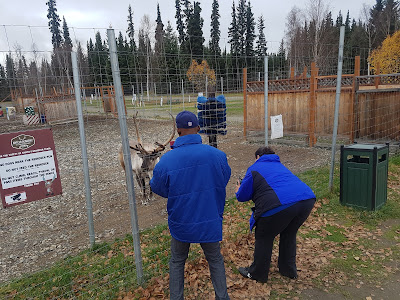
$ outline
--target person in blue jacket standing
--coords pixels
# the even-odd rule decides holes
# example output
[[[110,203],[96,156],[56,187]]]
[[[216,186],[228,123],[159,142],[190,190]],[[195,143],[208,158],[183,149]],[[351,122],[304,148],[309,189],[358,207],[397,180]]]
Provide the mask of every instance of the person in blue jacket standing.
[[[168,223],[171,235],[171,257],[169,265],[170,280],[169,284],[170,290],[170,299],[184,299],[184,268],[191,243],[200,243],[208,262],[216,299],[229,299],[227,291],[226,278],[223,257],[221,253],[219,243],[222,239],[222,224],[226,193],[226,186],[230,178],[231,172],[225,153],[213,147],[203,144],[201,137],[198,133],[200,128],[196,115],[188,111],[182,111],[176,117],[177,131],[179,135],[172,147],[172,150],[164,154],[154,169],[150,184],[153,192],[167,199]]]
[[[280,274],[293,279],[297,279],[296,256],[296,237],[298,229],[308,217],[315,203],[315,195],[311,189],[281,163],[278,155],[269,147],[260,147],[255,153],[256,162],[249,167],[241,183],[237,182],[236,191],[236,199],[241,202],[252,200],[255,205],[250,220],[250,231],[255,227],[255,246],[253,263],[248,267],[241,267],[237,270],[243,276],[261,282],[267,282],[271,259],[274,238],[280,233],[278,266]]]

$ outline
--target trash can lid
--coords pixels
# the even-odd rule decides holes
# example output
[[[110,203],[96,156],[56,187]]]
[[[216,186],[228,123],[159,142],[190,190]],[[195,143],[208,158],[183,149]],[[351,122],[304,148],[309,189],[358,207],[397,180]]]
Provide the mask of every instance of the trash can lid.
[[[381,149],[387,147],[387,145],[383,144],[351,144],[353,145],[348,145],[343,147],[347,149],[362,150],[372,150],[376,147],[377,149]]]

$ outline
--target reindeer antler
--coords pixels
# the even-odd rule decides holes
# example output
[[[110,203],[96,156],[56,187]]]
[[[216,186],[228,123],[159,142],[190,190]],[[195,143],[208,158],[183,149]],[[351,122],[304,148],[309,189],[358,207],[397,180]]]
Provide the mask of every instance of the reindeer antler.
[[[137,113],[133,116],[133,120],[135,128],[138,144],[133,147],[131,146],[129,147],[135,150],[140,152],[141,153],[146,155],[150,154],[149,152],[145,150],[142,144],[142,142],[140,136],[139,131],[136,120],[138,113],[138,111],[135,112]]]
[[[162,152],[161,151],[165,150],[165,146],[174,138],[176,129],[175,120],[172,114],[168,112],[172,118],[173,130],[169,139],[163,144],[157,142],[155,143],[158,147],[151,152],[154,154],[158,152]]]

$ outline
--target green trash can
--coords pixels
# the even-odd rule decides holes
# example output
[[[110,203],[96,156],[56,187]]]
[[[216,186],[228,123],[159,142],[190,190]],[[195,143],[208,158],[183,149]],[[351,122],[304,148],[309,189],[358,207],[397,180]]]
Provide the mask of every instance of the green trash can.
[[[361,208],[367,210],[378,210],[386,203],[387,197],[388,160],[389,158],[389,144],[352,144],[354,145],[341,146],[340,171],[340,201],[342,205]]]

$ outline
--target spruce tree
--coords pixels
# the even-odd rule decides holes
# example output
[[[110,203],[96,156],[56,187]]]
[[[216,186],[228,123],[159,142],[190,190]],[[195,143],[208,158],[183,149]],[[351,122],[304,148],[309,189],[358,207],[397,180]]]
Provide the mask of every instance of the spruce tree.
[[[95,42],[93,48],[93,52],[91,56],[91,62],[92,68],[90,72],[94,74],[95,84],[98,85],[108,85],[108,55],[106,46],[103,42],[99,31],[97,31],[95,37]]]
[[[57,12],[56,4],[56,0],[49,0],[46,4],[48,7],[48,12],[47,17],[49,20],[48,24],[50,31],[52,35],[52,40],[53,48],[56,49],[60,47],[62,43],[62,38],[60,28],[60,21],[61,21]]]
[[[236,16],[237,23],[238,41],[239,51],[239,55],[241,56],[245,56],[246,50],[246,38],[247,22],[246,1],[247,0],[239,0],[239,3],[237,9],[237,18]]]
[[[204,41],[203,34],[203,29],[202,31],[204,21],[200,14],[201,12],[200,2],[194,1],[193,8],[193,13],[188,16],[187,29],[188,42],[189,42],[188,46],[192,55],[199,57],[203,55],[203,45]]]
[[[94,45],[92,39],[93,38],[90,38],[86,45],[87,47],[87,55],[88,69],[90,86],[94,86],[95,84],[95,79],[93,70],[94,70],[95,55],[94,50]]]
[[[246,9],[246,29],[245,38],[246,36],[245,45],[245,55],[249,58],[254,55],[254,41],[256,36],[255,33],[255,24],[254,15],[251,8],[251,5],[250,0],[249,2]]]
[[[336,27],[340,28],[343,24],[343,17],[341,11],[342,10],[340,10],[337,17],[336,22]]]
[[[175,15],[177,28],[179,39],[179,43],[182,45],[184,43],[185,39],[185,28],[182,17],[181,5],[180,0],[175,0],[175,3],[176,13]]]
[[[220,17],[218,0],[213,0],[212,6],[211,21],[210,41],[209,44],[210,52],[214,55],[220,55],[220,48],[219,44],[220,38],[220,23],[219,19]]]
[[[258,38],[256,42],[257,47],[256,48],[256,55],[259,57],[264,57],[267,53],[267,46],[264,32],[265,28],[263,15],[261,15],[258,19],[257,30],[258,28]]]
[[[164,34],[164,25],[162,21],[161,16],[159,5],[158,3],[157,6],[157,17],[156,21],[155,40],[155,49],[156,55],[160,54],[162,51],[163,40]]]
[[[232,13],[231,11],[232,20],[229,28],[228,29],[228,35],[229,39],[228,42],[230,45],[231,51],[230,51],[233,56],[236,56],[240,54],[239,51],[239,41],[238,28],[236,16],[236,10],[235,3],[233,0],[232,7]]]
[[[179,58],[178,53],[179,55],[179,49],[178,38],[174,32],[171,23],[168,21],[164,36],[164,50],[165,56],[166,72],[165,70],[166,78],[162,81],[169,82],[180,82],[180,71],[178,66],[180,65]]]
[[[11,55],[11,53],[7,54],[6,55],[6,73],[8,86],[11,88],[16,88],[17,86],[17,82],[15,66],[14,61]]]
[[[128,28],[126,32],[127,33],[129,38],[129,42],[130,50],[132,51],[136,51],[136,45],[134,37],[135,33],[133,19],[133,14],[132,9],[130,4],[128,7],[128,18],[127,20],[128,24]]]
[[[5,69],[0,63],[0,102],[8,96],[10,92],[9,91],[8,87],[6,74]]]
[[[71,38],[70,37],[69,29],[66,21],[64,15],[63,18],[63,35],[64,43],[63,43],[67,51],[71,51],[72,47],[73,47]]]
[[[284,46],[284,42],[282,38],[280,45],[277,55],[278,57],[278,61],[279,73],[276,75],[281,78],[286,78],[286,74],[288,70],[287,65],[286,51]]]

